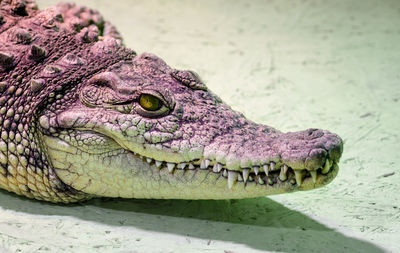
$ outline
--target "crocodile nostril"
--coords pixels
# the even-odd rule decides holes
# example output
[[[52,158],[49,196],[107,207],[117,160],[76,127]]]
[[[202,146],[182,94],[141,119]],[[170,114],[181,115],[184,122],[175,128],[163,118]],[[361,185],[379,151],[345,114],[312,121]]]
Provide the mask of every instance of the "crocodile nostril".
[[[310,129],[306,130],[306,131],[310,137],[315,131],[318,131],[318,129]]]
[[[310,140],[316,139],[321,137],[325,134],[324,133],[322,130],[318,129],[307,129],[309,130],[305,130],[306,134],[306,138]]]

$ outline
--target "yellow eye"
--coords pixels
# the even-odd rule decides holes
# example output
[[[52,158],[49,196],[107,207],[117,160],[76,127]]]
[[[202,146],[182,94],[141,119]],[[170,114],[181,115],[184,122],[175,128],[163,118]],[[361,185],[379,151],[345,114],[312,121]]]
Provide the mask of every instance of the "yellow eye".
[[[155,111],[160,109],[162,105],[162,103],[157,97],[147,94],[142,94],[139,99],[139,103],[142,108],[149,111]]]

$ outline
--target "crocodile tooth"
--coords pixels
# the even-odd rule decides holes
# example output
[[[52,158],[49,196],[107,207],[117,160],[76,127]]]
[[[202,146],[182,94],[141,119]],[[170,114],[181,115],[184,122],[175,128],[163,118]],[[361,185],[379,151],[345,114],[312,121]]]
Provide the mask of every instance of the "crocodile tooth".
[[[275,163],[274,162],[270,162],[270,171],[274,171],[275,167]]]
[[[313,183],[316,183],[317,177],[317,171],[313,170],[315,171],[310,171],[310,175],[311,173]]]
[[[189,166],[189,170],[194,170],[195,168],[195,166],[194,165],[190,163]]]
[[[326,162],[324,168],[322,170],[322,174],[327,174],[329,172],[330,168],[330,163],[329,159],[326,159]]]
[[[259,171],[259,167],[258,166],[254,166],[253,168],[256,176],[257,174],[258,176]]]
[[[287,172],[288,168],[287,165],[286,165],[282,166],[282,167],[280,171],[279,179],[282,181],[288,180],[287,179]]]
[[[298,170],[294,170],[296,181],[297,185],[300,186],[301,186],[303,179],[303,171]]]
[[[169,172],[172,173],[173,173],[175,167],[175,163],[167,163],[167,167]]]
[[[241,182],[243,181],[243,178],[241,174],[239,172],[238,175],[238,181]]]
[[[243,175],[244,182],[246,182],[248,180],[249,176],[249,169],[243,169],[242,175]]]
[[[146,158],[147,163],[151,164],[150,163],[154,160],[151,158]]]
[[[253,182],[254,180],[254,178],[250,175],[248,179],[250,181],[248,182]]]
[[[217,164],[217,172],[220,172],[222,169],[222,164],[218,163]]]
[[[217,165],[219,163],[215,163],[213,167],[213,172],[216,173],[218,172]]]
[[[223,172],[223,176],[225,177],[229,176],[228,175],[226,168]]]
[[[258,183],[261,185],[265,184],[264,180],[260,177],[258,177]]]
[[[155,160],[155,164],[157,168],[158,166],[158,168],[162,165],[162,161]]]
[[[141,155],[138,157],[141,159],[143,159],[143,156]]]
[[[205,165],[205,160],[201,160],[200,165],[200,169],[205,169],[206,168]]]
[[[268,176],[268,165],[266,164],[263,166],[265,174]]]
[[[215,163],[213,167],[213,172],[218,173],[222,170],[222,164],[218,163]]]
[[[184,169],[186,167],[186,163],[180,163],[178,167],[181,169]]]
[[[237,181],[238,177],[238,172],[234,171],[228,171],[228,188],[231,189],[234,183]]]
[[[211,161],[207,159],[203,159],[202,161],[201,159],[200,169],[203,169],[204,170],[208,168],[210,162]]]

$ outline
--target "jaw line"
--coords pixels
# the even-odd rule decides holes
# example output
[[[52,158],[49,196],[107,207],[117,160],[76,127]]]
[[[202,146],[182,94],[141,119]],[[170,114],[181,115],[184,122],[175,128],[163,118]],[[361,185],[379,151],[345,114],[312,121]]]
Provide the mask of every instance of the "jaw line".
[[[188,190],[197,193],[193,195],[179,195],[177,192],[163,193],[163,188],[151,194],[133,192],[135,194],[127,197],[150,198],[171,198],[194,199],[222,199],[249,198],[296,191],[312,189],[325,185],[331,181],[337,174],[338,168],[335,162],[327,175],[320,174],[315,184],[310,177],[304,178],[303,183],[299,186],[290,182],[293,177],[290,173],[288,179],[282,182],[279,178],[279,169],[268,173],[275,179],[273,185],[269,184],[264,172],[260,172],[257,176],[253,175],[253,181],[248,180],[247,182],[234,180],[229,188],[228,178],[224,172],[225,168],[218,172],[213,172],[212,162],[205,170],[200,168],[201,159],[193,161],[192,166],[188,162],[179,164],[169,163],[174,169],[168,169],[168,163],[163,161],[158,167],[154,158],[142,156],[139,154],[123,147],[118,142],[119,148],[129,154],[128,159],[135,160],[135,163],[142,167],[136,170],[151,170],[152,179],[144,176],[139,180],[162,180],[167,183],[165,187],[170,187],[182,191]],[[84,150],[58,137],[50,136],[46,135],[47,139],[51,139],[57,142],[61,141],[68,144],[57,150],[63,152],[68,152],[68,149],[76,149],[94,156],[98,154]],[[241,172],[242,174],[243,170],[229,170],[235,173]],[[129,168],[121,168],[119,169],[129,170]],[[184,169],[182,169],[182,164],[185,164]],[[56,167],[56,172],[61,169]],[[260,178],[264,178],[261,184]],[[93,195],[102,195],[95,193]],[[120,197],[126,197],[121,194]],[[199,187],[198,191],[195,187]],[[140,171],[139,174],[144,174]],[[106,136],[114,141],[112,138]],[[211,193],[206,191],[213,191]]]
[[[250,173],[254,180],[246,180],[246,182],[243,180],[237,180],[229,188],[228,177],[224,174],[224,170],[239,173],[243,173],[243,170],[230,170],[224,167],[220,172],[213,171],[215,162],[211,162],[207,169],[201,169],[199,163],[200,165],[202,159],[198,159],[191,162],[175,163],[170,163],[163,161],[158,161],[152,158],[146,157],[132,151],[129,151],[138,159],[142,160],[142,162],[151,165],[152,169],[163,174],[162,171],[166,172],[169,177],[179,176],[186,173],[204,173],[209,176],[213,174],[217,176],[216,181],[224,180],[229,190],[234,188],[237,190],[239,186],[244,190],[250,186],[263,187],[267,189],[267,191],[264,195],[276,194],[276,191],[280,191],[280,193],[309,190],[321,187],[331,182],[337,175],[339,168],[336,162],[333,162],[328,173],[322,174],[320,168],[318,171],[318,176],[315,183],[313,180],[308,171],[306,171],[307,176],[304,177],[300,186],[293,181],[295,177],[293,169],[289,168],[288,175],[288,179],[283,181],[279,179],[280,168],[274,171],[269,173],[270,177],[272,175],[274,179],[273,184],[269,184],[266,175],[262,172],[257,175]],[[260,183],[259,179],[263,179],[263,183]],[[274,193],[267,193],[272,189]],[[158,162],[158,167],[156,164]]]

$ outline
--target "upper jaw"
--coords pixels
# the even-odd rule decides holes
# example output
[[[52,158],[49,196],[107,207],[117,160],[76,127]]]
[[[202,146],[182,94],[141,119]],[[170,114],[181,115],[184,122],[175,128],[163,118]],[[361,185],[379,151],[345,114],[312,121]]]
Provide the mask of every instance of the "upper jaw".
[[[176,170],[196,170],[219,174],[227,179],[228,188],[231,188],[237,182],[242,182],[246,184],[254,182],[261,185],[282,185],[286,182],[303,189],[308,189],[317,187],[327,183],[336,175],[338,168],[337,164],[343,149],[343,144],[341,139],[336,135],[324,130],[310,129],[300,132],[281,134],[276,135],[268,144],[264,156],[258,152],[251,152],[251,150],[244,155],[224,154],[213,145],[206,146],[201,157],[190,160],[181,159],[178,162],[169,160],[159,160],[155,157],[148,157],[138,154],[138,157],[160,169],[166,168],[171,174]],[[234,151],[240,152],[249,147],[244,145]],[[230,144],[235,147],[234,143]]]
[[[276,132],[268,135],[256,131],[246,136],[238,136],[233,133],[224,136],[220,136],[209,145],[204,148],[203,158],[222,164],[230,170],[240,170],[247,168],[271,166],[276,169],[286,165],[294,170],[316,170],[325,166],[326,161],[330,160],[329,164],[338,163],[343,150],[343,142],[340,137],[325,130],[312,129],[298,132],[280,133]]]

